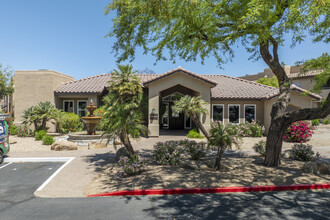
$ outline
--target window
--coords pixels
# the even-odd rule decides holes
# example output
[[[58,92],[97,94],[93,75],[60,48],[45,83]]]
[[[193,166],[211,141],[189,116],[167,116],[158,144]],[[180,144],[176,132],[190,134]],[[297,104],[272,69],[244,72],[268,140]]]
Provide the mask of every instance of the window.
[[[66,112],[74,112],[74,101],[70,100],[66,100],[64,101],[63,102],[63,111]]]
[[[240,110],[240,106],[238,105],[229,105],[228,108],[229,122],[235,124],[237,124],[241,121],[239,120],[240,116],[239,112]]]
[[[301,82],[293,82],[294,85],[298,87],[301,87]]]
[[[247,122],[251,122],[250,123],[256,120],[256,106],[254,105],[245,105],[244,108],[245,121]]]
[[[215,123],[216,121],[221,123],[223,122],[224,114],[224,106],[221,104],[216,104],[212,105],[212,118]]]
[[[183,98],[183,94],[179,93],[180,92],[176,92],[172,94],[162,98],[162,101],[174,101],[179,100],[182,96]]]
[[[163,117],[162,120],[163,128],[168,128],[169,126],[169,104],[167,104],[169,103],[165,104],[165,112],[162,117]]]
[[[86,108],[88,104],[86,103],[88,103],[87,100],[85,101],[78,101],[77,104],[78,108],[77,106],[78,111],[79,112],[77,112],[80,117],[83,117],[87,115],[87,110]]]

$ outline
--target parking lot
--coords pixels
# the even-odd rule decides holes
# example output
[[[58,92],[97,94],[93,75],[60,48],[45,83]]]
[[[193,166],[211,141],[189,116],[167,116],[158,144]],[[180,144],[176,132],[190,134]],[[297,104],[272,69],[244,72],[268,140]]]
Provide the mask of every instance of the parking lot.
[[[147,196],[105,197],[83,198],[41,198],[35,197],[33,193],[58,170],[60,170],[64,162],[29,162],[27,163],[5,163],[0,165],[0,219],[23,219],[27,220],[46,219],[155,219],[216,219],[220,218],[229,219],[299,219],[303,218],[308,219],[327,219],[330,214],[328,206],[330,201],[330,190],[303,191],[252,193],[181,195]]]

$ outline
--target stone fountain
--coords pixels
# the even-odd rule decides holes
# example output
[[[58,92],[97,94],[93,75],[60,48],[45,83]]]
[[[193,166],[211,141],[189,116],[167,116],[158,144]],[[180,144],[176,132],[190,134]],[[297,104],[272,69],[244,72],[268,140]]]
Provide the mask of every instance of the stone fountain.
[[[92,100],[91,99],[90,105],[85,108],[89,111],[89,116],[85,117],[81,117],[82,121],[85,123],[87,131],[87,135],[95,135],[95,129],[98,123],[100,122],[101,118],[101,117],[94,116],[94,112],[97,108],[97,106],[94,106],[94,104]]]
[[[83,117],[81,117],[82,121],[85,123],[87,131],[87,135],[86,132],[79,132],[69,133],[68,135],[68,139],[66,140],[73,142],[79,146],[86,146],[90,147],[90,144],[96,141],[99,143],[104,142],[106,146],[106,144],[107,140],[102,138],[102,134],[100,132],[99,134],[95,131],[97,124],[101,121],[101,117],[96,116],[95,117],[94,112],[97,107],[98,106],[94,106],[94,104],[92,100],[91,99],[90,105],[85,108],[89,111],[89,116]],[[106,138],[106,136],[103,137]]]

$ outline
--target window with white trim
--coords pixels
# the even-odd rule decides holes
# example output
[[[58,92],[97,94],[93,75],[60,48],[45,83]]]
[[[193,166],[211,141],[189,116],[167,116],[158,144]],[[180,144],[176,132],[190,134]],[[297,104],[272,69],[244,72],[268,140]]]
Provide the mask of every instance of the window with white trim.
[[[250,123],[256,120],[256,106],[254,105],[245,105],[244,108],[245,121],[247,122],[251,122]]]
[[[228,108],[228,112],[229,122],[234,124],[238,124],[240,121],[240,113],[239,115],[240,109],[240,105],[229,105]]]
[[[218,122],[223,123],[224,113],[224,105],[220,104],[213,104],[212,107],[212,119],[214,122]]]
[[[87,100],[82,100],[84,101],[78,101],[77,104],[77,110],[78,110],[77,112],[80,117],[83,117],[87,115],[87,110],[86,108],[88,104]]]
[[[63,103],[63,111],[66,112],[74,112],[74,101],[72,100],[64,100]]]

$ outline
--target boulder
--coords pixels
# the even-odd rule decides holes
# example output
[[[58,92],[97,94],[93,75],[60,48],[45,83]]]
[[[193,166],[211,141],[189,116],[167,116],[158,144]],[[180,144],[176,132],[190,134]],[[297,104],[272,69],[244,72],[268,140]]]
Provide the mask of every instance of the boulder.
[[[67,151],[76,150],[78,149],[76,144],[72,142],[68,141],[58,141],[60,142],[56,142],[51,145],[51,150],[58,151]]]
[[[191,160],[185,160],[179,163],[181,164],[179,166],[183,168],[194,170],[198,170],[199,168],[199,167],[195,161]]]
[[[315,174],[330,175],[330,164],[325,162],[319,161],[315,162],[307,162],[303,165],[302,170],[303,172]]]
[[[119,148],[116,152],[115,161],[118,162],[121,156],[122,157],[126,157],[124,156],[128,157],[129,155],[125,147],[123,147]]]
[[[88,149],[96,149],[105,148],[107,147],[107,143],[103,142],[89,142]]]
[[[292,159],[293,157],[292,151],[290,150],[286,150],[282,153],[282,157],[286,159]]]

